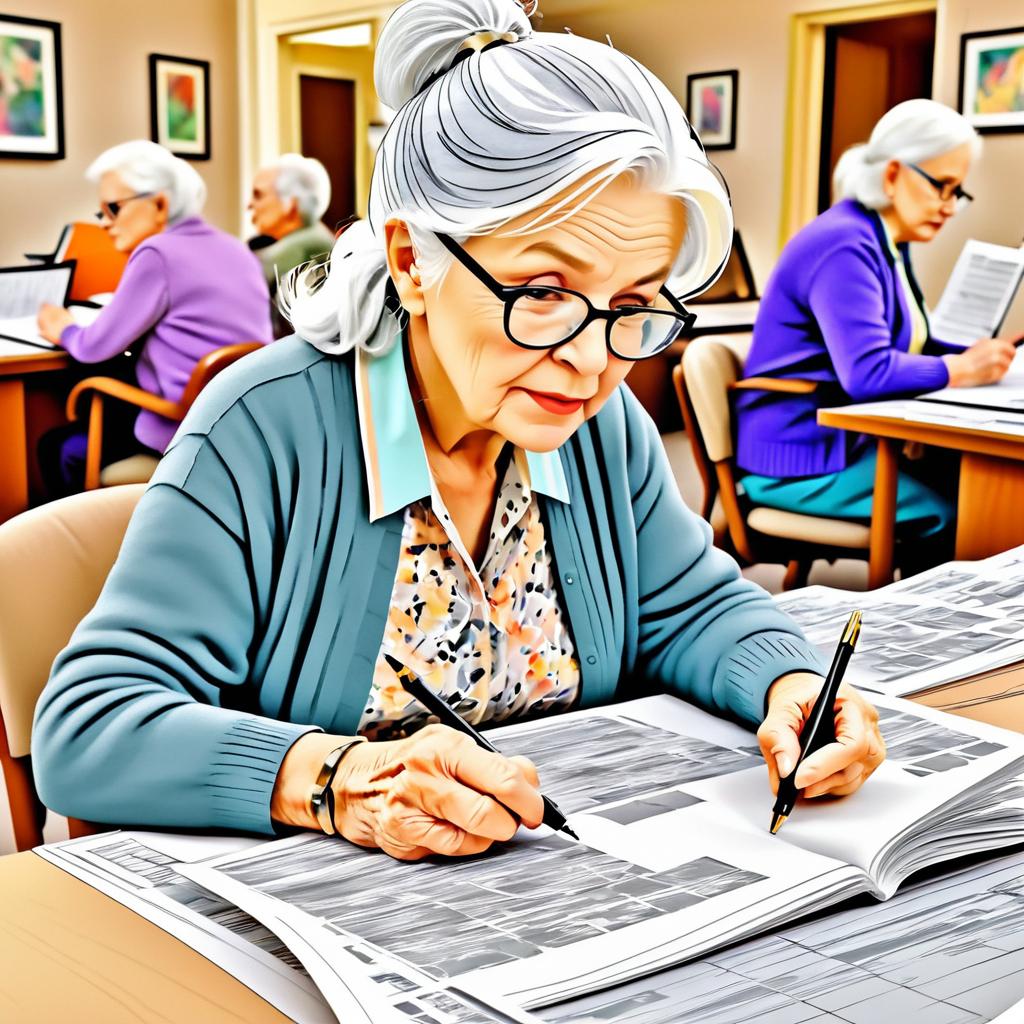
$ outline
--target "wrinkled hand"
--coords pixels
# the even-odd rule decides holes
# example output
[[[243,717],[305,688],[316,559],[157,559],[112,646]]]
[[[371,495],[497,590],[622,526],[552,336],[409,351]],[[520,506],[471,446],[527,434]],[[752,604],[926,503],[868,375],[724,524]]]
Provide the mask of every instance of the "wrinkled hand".
[[[334,780],[335,824],[340,835],[359,846],[378,847],[399,860],[416,860],[432,854],[463,856],[481,853],[496,841],[511,840],[520,823],[532,829],[540,825],[544,813],[536,769],[526,758],[510,758],[479,748],[470,738],[443,725],[428,725],[407,739],[358,744],[343,756]],[[281,766],[271,804],[271,816],[281,823],[316,829],[318,825],[308,808],[309,791],[325,756],[345,739],[309,733],[294,744]]]
[[[821,748],[801,764],[795,782],[804,797],[843,796],[855,792],[885,759],[885,743],[878,727],[878,712],[854,687],[844,683],[840,686],[835,705],[836,741]],[[757,734],[760,747],[768,766],[772,791],[777,794],[780,778],[789,775],[800,754],[799,734],[821,690],[822,678],[810,673],[791,673],[777,680],[769,690],[767,714]]]
[[[65,308],[49,304],[44,304],[40,307],[37,317],[37,324],[40,334],[49,341],[55,344],[59,344],[61,335],[64,329],[75,322],[71,313]]]
[[[1012,341],[1008,339],[988,338],[977,341],[962,353],[946,355],[942,357],[949,371],[949,386],[954,387],[966,387],[981,386],[997,382],[1005,375],[1016,352]]]

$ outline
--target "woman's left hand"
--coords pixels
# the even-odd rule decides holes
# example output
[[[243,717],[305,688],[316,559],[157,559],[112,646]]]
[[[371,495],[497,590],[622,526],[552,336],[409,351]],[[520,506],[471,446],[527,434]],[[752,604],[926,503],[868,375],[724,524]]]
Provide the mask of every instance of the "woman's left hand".
[[[835,705],[835,727],[836,741],[821,748],[801,764],[795,782],[803,797],[842,796],[855,792],[885,759],[886,746],[878,726],[878,712],[857,690],[845,683],[840,686]],[[757,734],[760,747],[768,766],[772,791],[777,793],[780,778],[789,775],[800,754],[800,732],[822,688],[821,676],[803,672],[786,674],[774,682],[768,692],[768,708],[766,716]]]
[[[59,344],[62,332],[75,322],[71,313],[65,308],[49,304],[44,304],[40,307],[37,317],[37,323],[40,334],[47,340],[55,344]]]

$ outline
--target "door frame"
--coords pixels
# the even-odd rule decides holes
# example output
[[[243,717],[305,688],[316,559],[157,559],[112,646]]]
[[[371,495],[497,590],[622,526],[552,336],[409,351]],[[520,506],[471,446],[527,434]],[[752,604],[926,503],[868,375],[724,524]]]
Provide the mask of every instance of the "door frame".
[[[817,214],[826,48],[826,30],[831,26],[861,21],[882,20],[920,13],[937,12],[938,0],[886,0],[880,3],[868,3],[831,10],[793,14],[790,25],[789,65],[784,144],[783,188],[779,236],[780,250],[797,231],[812,220]]]

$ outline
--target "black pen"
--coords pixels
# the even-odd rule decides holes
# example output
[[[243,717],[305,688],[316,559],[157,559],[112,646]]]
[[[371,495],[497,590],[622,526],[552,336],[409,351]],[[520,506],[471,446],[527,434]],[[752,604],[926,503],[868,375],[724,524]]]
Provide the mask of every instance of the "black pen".
[[[495,753],[501,753],[491,743],[451,708],[442,698],[423,683],[411,670],[386,652],[384,658],[396,674],[403,688],[444,724],[470,737],[482,748]],[[554,802],[546,796],[542,796],[544,808],[543,823],[556,831],[564,832],[579,842],[579,837],[569,826],[566,818]]]
[[[825,745],[836,740],[834,706],[838,690],[855,647],[861,628],[861,611],[854,611],[849,618],[838,646],[830,669],[801,734],[801,752],[790,774],[780,781],[770,829],[774,836],[794,809],[798,793],[795,783],[796,775],[803,761]]]

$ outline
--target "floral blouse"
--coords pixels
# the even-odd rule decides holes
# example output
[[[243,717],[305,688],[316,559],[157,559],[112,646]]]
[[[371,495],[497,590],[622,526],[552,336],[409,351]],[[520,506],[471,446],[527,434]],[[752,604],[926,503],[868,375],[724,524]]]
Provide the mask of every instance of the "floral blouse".
[[[435,486],[430,497],[406,508],[401,550],[386,629],[359,731],[372,739],[397,738],[427,722],[427,712],[403,689],[382,656],[387,653],[409,667],[471,723],[501,720],[522,714],[570,708],[578,695],[579,669],[555,588],[555,575],[538,504],[531,495],[527,462],[519,450],[509,461],[492,518],[488,547],[479,570],[475,567]]]

